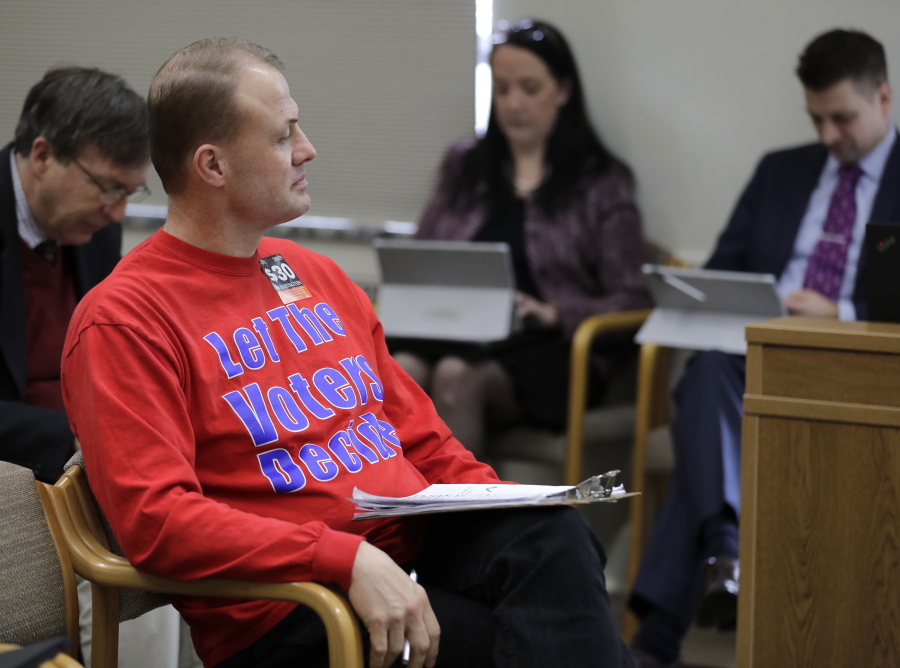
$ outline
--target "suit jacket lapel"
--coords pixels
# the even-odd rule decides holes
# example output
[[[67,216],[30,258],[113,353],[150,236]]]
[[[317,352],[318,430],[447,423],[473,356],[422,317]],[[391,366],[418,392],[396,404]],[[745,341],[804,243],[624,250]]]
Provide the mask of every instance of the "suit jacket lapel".
[[[868,222],[900,222],[900,136],[897,136],[883,171],[879,186]],[[858,319],[864,319],[867,315],[867,251],[865,244],[861,251],[858,264],[857,275],[853,298],[856,305]]]
[[[812,194],[818,184],[828,153],[822,145],[812,147],[809,152],[802,155],[800,160],[790,174],[790,182],[786,178],[783,203],[781,207],[781,220],[779,227],[783,232],[779,237],[777,253],[776,275],[781,275],[790,260],[798,233]]]
[[[2,246],[0,250],[0,320],[0,352],[18,388],[20,396],[24,396],[26,376],[26,320],[24,286],[15,202],[10,165],[10,145],[0,152],[0,242]]]
[[[92,287],[93,283],[87,274],[88,268],[86,259],[84,256],[84,247],[80,246],[65,246],[61,249],[66,254],[75,284],[75,291],[77,300],[80,301],[90,287]]]
[[[897,137],[884,168],[877,195],[873,205],[870,221],[874,222],[893,221],[898,221],[898,211],[900,211],[900,137]]]

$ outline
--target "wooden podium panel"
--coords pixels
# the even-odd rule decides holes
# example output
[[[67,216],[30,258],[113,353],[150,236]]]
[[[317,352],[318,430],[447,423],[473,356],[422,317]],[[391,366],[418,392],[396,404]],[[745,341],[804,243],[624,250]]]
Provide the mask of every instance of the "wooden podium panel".
[[[845,323],[815,319],[783,318],[747,327],[748,350],[742,445],[741,590],[739,601],[737,662],[738,668],[783,666],[843,668],[900,666],[900,326],[871,323]]]

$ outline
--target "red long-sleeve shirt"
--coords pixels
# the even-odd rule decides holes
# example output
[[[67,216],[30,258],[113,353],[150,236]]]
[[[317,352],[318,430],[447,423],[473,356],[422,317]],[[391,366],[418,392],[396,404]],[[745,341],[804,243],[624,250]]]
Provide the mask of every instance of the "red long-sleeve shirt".
[[[93,491],[131,563],[145,572],[183,580],[218,577],[270,582],[314,580],[348,588],[358,543],[366,539],[401,563],[417,557],[424,538],[426,521],[405,519],[352,522],[353,506],[348,500],[354,487],[377,494],[408,495],[439,482],[494,482],[497,476],[460,445],[437,416],[429,399],[391,360],[369,300],[333,262],[287,241],[264,238],[255,257],[237,258],[206,252],[161,231],[126,256],[110,277],[86,296],[72,318],[63,359],[63,393],[73,429],[81,443]],[[216,664],[259,638],[290,611],[292,604],[183,597],[174,603],[191,626],[198,653],[206,665]],[[285,304],[261,267],[259,259],[279,255],[310,296]]]

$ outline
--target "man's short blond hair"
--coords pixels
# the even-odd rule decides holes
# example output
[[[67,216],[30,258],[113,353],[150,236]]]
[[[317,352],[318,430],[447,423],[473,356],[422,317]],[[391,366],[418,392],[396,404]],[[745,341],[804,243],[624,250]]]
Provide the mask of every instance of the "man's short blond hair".
[[[253,63],[261,63],[272,67],[283,73],[285,69],[283,62],[270,49],[239,38],[209,38],[194,42],[172,55],[154,76],[147,99],[151,159],[167,194],[176,195],[184,189],[190,159],[197,147],[205,143],[222,143],[234,138],[240,129],[242,117],[235,95],[241,70]]]

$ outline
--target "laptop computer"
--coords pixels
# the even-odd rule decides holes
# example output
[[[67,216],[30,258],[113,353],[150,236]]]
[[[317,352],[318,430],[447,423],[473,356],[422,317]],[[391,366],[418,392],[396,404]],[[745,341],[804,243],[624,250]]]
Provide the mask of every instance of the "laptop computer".
[[[776,279],[775,275],[702,269],[689,269],[645,264],[642,269],[656,304],[656,308],[635,337],[638,343],[651,343],[692,350],[717,350],[737,354],[746,354],[745,326],[749,323],[785,315],[785,310],[775,288]]]
[[[900,225],[893,223],[873,223],[866,225],[865,246],[864,250],[867,268],[867,279],[868,320],[885,322],[900,323]]]
[[[382,281],[378,289],[377,306],[386,337],[406,339],[421,339],[486,344],[507,339],[514,330],[515,284],[509,247],[504,243],[377,239],[373,243],[381,269]]]

